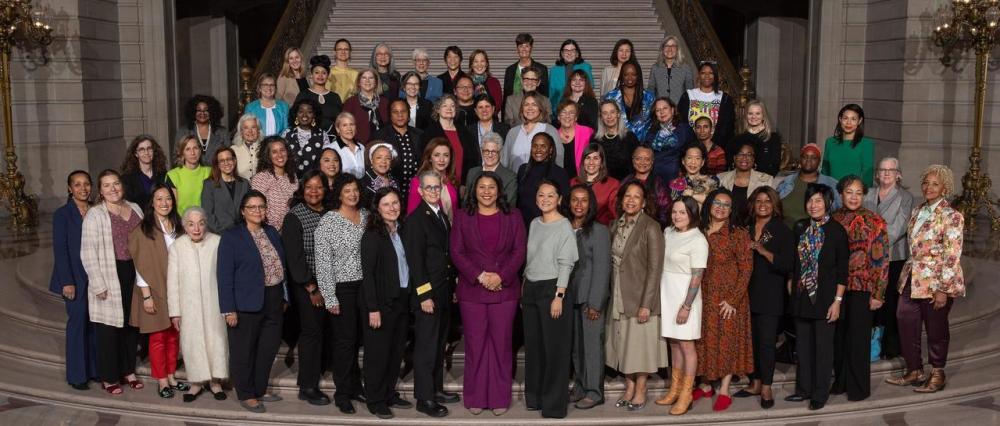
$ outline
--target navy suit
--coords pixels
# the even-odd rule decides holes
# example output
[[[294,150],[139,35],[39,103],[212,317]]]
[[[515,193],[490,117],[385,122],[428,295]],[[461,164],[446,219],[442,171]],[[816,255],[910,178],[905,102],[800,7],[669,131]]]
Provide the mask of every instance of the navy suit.
[[[82,384],[97,376],[96,369],[96,344],[93,325],[89,320],[87,297],[88,291],[88,278],[80,257],[82,226],[83,219],[73,200],[69,200],[67,204],[55,211],[53,217],[53,269],[49,290],[61,296],[64,285],[75,285],[75,298],[71,300],[64,300],[68,317],[66,328],[66,379],[69,384]]]
[[[283,312],[282,301],[288,299],[284,294],[285,282],[272,286],[265,286],[265,274],[260,252],[245,223],[238,223],[223,233],[218,252],[217,272],[220,309],[222,313],[237,312],[237,325],[228,329],[230,360],[230,376],[240,401],[259,398],[266,393],[270,371],[281,341]],[[285,255],[278,232],[270,225],[263,225],[264,232],[281,259],[281,264],[285,265]]]

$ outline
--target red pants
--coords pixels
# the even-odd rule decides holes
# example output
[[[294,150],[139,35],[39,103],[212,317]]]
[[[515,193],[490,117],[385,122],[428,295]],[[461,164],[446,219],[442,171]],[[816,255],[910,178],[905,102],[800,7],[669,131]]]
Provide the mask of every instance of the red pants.
[[[175,373],[178,355],[179,339],[179,334],[177,330],[171,326],[166,329],[149,334],[149,357],[152,373],[152,377],[156,379],[162,379]]]

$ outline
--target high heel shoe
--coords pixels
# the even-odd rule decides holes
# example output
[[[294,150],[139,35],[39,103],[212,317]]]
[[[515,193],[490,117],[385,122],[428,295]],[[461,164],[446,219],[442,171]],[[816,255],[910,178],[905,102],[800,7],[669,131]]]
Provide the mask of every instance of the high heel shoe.
[[[683,376],[682,371],[677,368],[672,368],[671,373],[671,380],[669,390],[663,397],[654,401],[655,404],[660,405],[671,405],[675,403],[680,393],[680,389]]]
[[[127,384],[131,389],[138,390],[143,389],[144,385],[142,381],[137,378],[134,380],[130,380],[126,377],[122,377],[121,384]]]

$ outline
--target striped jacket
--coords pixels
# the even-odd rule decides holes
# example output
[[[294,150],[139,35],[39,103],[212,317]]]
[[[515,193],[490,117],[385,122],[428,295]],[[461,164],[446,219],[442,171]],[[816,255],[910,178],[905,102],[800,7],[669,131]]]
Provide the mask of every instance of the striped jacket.
[[[81,260],[89,278],[88,295],[89,321],[121,328],[125,323],[120,281],[118,279],[112,233],[110,214],[105,204],[101,203],[91,207],[83,221],[81,243]],[[141,219],[142,213],[138,205],[125,201]],[[103,301],[97,296],[106,291],[108,295]]]

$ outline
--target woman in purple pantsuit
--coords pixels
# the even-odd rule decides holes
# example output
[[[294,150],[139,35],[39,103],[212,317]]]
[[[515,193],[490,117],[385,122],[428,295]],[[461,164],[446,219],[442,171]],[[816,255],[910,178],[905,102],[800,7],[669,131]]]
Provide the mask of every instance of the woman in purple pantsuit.
[[[484,172],[469,186],[476,196],[468,198],[464,211],[456,211],[451,237],[451,257],[459,273],[458,285],[456,291],[462,319],[465,344],[464,405],[474,414],[480,414],[485,409],[490,409],[498,416],[506,412],[511,404],[512,366],[512,328],[521,288],[518,272],[524,263],[526,251],[526,235],[520,213],[508,205],[501,178],[493,172]]]

